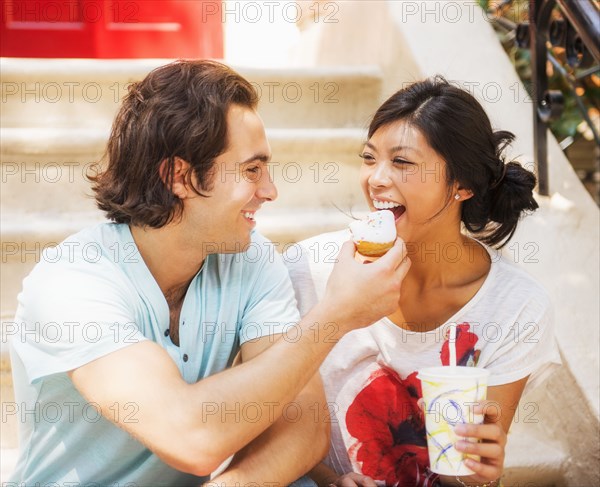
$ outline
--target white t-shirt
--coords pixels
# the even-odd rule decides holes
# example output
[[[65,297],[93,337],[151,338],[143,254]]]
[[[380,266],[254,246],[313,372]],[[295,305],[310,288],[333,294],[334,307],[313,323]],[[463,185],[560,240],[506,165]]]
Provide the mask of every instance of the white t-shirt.
[[[368,327],[348,333],[335,346],[321,368],[327,399],[332,416],[332,433],[330,451],[325,462],[339,474],[354,472],[362,473],[385,485],[404,485],[432,486],[438,477],[429,471],[424,422],[416,401],[421,397],[421,385],[415,374],[418,369],[431,366],[448,365],[448,332],[450,324],[457,324],[457,359],[460,365],[483,367],[491,371],[490,386],[510,383],[529,376],[527,390],[542,381],[560,360],[553,333],[552,306],[546,291],[524,271],[487,248],[492,260],[490,272],[476,295],[448,321],[436,329],[425,333],[406,331],[385,318]],[[283,257],[289,269],[301,314],[305,314],[323,295],[327,281],[342,244],[351,237],[346,230],[322,235],[300,242]]]

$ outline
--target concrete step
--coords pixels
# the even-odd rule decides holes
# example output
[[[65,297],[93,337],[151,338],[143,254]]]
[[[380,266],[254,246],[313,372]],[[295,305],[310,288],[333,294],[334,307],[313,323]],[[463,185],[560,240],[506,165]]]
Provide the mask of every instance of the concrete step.
[[[2,291],[0,298],[0,309],[4,316],[13,316],[17,305],[17,296],[22,288],[22,281],[43,257],[42,253],[44,249],[53,247],[70,235],[84,228],[105,220],[100,212],[72,214],[18,214],[4,215],[0,223],[1,231],[0,239],[2,270],[0,274],[0,287]],[[257,227],[259,231],[275,242],[278,249],[282,250],[289,244],[319,233],[345,228],[351,218],[335,208],[307,210],[299,209],[294,211],[289,209],[283,211],[265,206],[257,216]],[[95,249],[72,249],[76,255],[91,259],[96,259]],[[46,258],[50,262],[55,261],[61,256],[56,252],[49,251]],[[359,206],[356,210],[358,216],[363,208]]]
[[[0,201],[5,215],[14,212],[91,212],[95,207],[91,190],[85,175],[97,173],[95,163],[102,158],[108,134],[107,130],[96,128],[3,128],[0,133],[2,144],[0,151],[1,168]],[[279,209],[291,207],[318,208],[336,205],[346,209],[362,199],[358,186],[358,174],[361,160],[357,157],[367,134],[360,128],[333,129],[271,129],[267,131],[273,153],[272,177],[279,190],[279,199],[273,204]]]
[[[104,220],[100,212],[71,215],[51,214],[9,213],[5,212],[0,223],[0,236],[2,272],[0,274],[0,287],[2,291],[0,298],[0,309],[3,315],[13,314],[16,309],[16,298],[21,289],[22,281],[40,260],[42,251],[48,247],[53,247],[70,235],[85,227]]]
[[[1,58],[0,62],[2,105],[2,126],[7,127],[90,127],[109,128],[121,99],[127,92],[127,85],[132,81],[140,80],[152,69],[172,61],[161,59],[116,60],[68,59],[35,59]],[[368,66],[324,67],[289,69],[266,69],[238,68],[239,72],[253,83],[260,96],[259,110],[267,127],[362,127],[380,102],[382,76],[379,68]]]
[[[540,427],[539,423],[521,423],[512,424],[506,449],[505,466],[505,472],[502,478],[502,484],[506,487],[521,487],[525,486],[538,487],[558,487],[564,485],[564,470],[568,457],[563,446],[557,439],[548,437],[547,433]]]
[[[12,212],[73,211],[80,212],[93,211],[94,203],[90,196],[89,182],[84,177],[90,171],[94,171],[94,163],[100,159],[105,149],[108,131],[95,128],[59,129],[28,128],[2,128],[0,132],[2,143],[0,154],[1,163],[0,200],[4,215]]]

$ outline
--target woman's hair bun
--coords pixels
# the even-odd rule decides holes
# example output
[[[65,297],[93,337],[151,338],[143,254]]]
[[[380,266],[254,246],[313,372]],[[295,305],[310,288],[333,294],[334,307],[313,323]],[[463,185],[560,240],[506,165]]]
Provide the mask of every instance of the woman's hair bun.
[[[493,236],[494,243],[505,242],[511,239],[516,229],[516,225],[524,212],[537,210],[538,205],[533,196],[533,191],[536,184],[536,177],[532,172],[523,167],[518,162],[512,161],[505,164],[503,171],[503,176],[491,190],[490,211],[490,220],[495,223],[493,232],[486,236],[486,240]]]

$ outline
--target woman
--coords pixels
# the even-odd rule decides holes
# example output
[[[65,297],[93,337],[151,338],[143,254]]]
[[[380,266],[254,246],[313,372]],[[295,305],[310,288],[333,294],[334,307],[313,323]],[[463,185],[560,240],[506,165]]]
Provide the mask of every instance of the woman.
[[[416,83],[394,94],[379,109],[371,122],[361,158],[360,184],[371,211],[386,208],[394,212],[398,235],[405,241],[412,265],[404,281],[397,311],[367,328],[350,332],[336,345],[321,369],[331,413],[332,431],[330,455],[310,474],[319,485],[370,486],[494,485],[502,475],[507,434],[522,391],[540,381],[559,360],[553,337],[551,304],[545,290],[521,269],[501,258],[493,249],[501,247],[512,237],[522,212],[538,208],[532,194],[536,177],[516,162],[504,162],[501,153],[514,136],[507,131],[494,132],[482,106],[469,94],[439,77]],[[458,441],[457,450],[481,456],[480,461],[466,460],[474,475],[457,478],[441,478],[429,470],[423,413],[420,407],[421,387],[416,370],[427,366],[448,365],[448,325],[457,324],[458,365],[483,367],[491,371],[487,403],[475,411],[485,412],[485,424],[456,428],[459,435],[479,439],[478,443]],[[300,259],[288,253],[287,260],[303,315],[321,296],[335,257],[334,250],[350,237],[346,231],[323,235],[300,243]]]

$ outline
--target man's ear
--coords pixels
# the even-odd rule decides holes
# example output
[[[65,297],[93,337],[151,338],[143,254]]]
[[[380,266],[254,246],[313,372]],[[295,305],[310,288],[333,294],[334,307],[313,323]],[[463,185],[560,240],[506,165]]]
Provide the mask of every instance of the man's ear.
[[[184,199],[189,196],[190,187],[186,179],[187,172],[190,170],[190,165],[184,160],[178,157],[175,157],[171,166],[168,159],[164,159],[159,166],[159,174],[163,182],[171,191],[174,195],[180,199]]]

